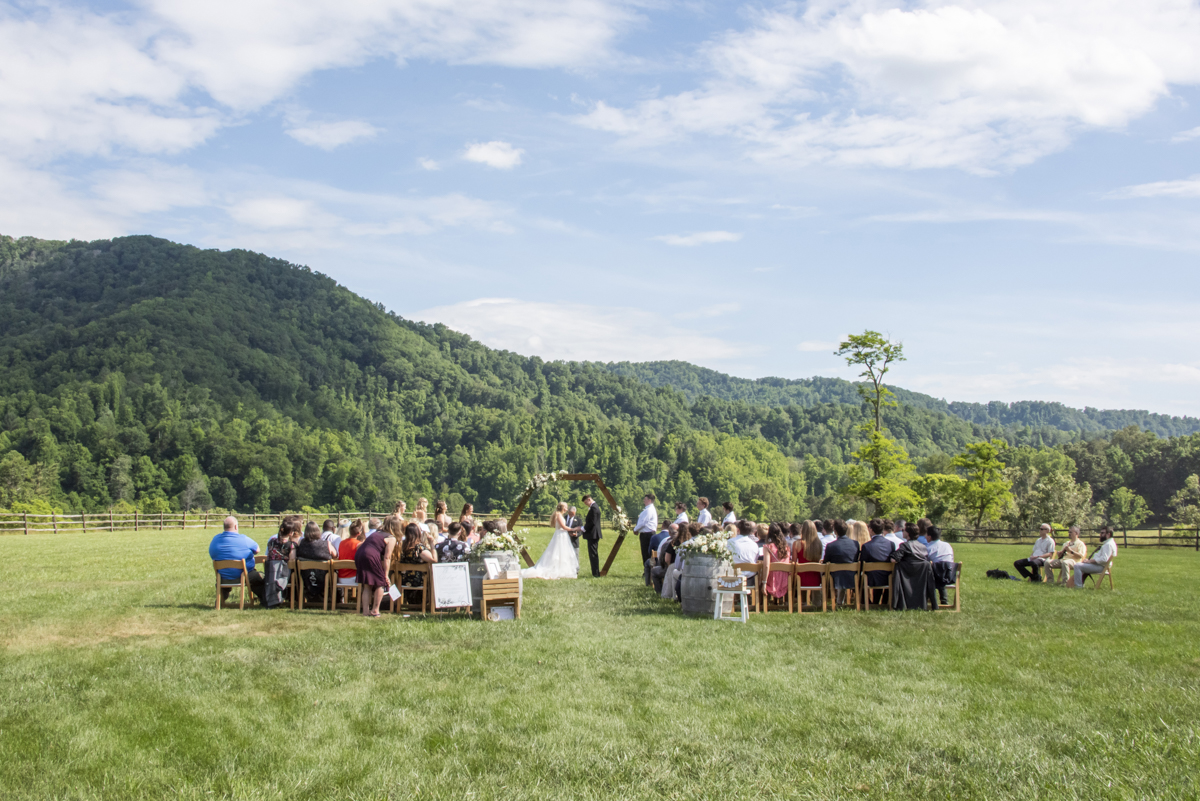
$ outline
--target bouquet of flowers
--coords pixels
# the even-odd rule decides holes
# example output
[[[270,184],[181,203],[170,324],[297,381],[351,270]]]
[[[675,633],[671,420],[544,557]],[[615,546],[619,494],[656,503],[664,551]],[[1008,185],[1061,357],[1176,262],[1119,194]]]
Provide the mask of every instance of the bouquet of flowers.
[[[472,561],[482,561],[484,552],[507,551],[518,557],[525,546],[528,532],[526,528],[511,532],[486,532],[472,548],[469,558]]]
[[[622,535],[630,533],[633,525],[627,516],[622,507],[618,506],[612,517],[612,523],[615,529]]]
[[[728,537],[720,531],[702,533],[678,546],[676,550],[682,558],[694,556],[702,556],[727,560],[731,559],[732,555],[727,544]]]
[[[526,492],[532,493],[542,488],[551,483],[561,480],[563,476],[568,475],[568,471],[564,470],[560,471],[534,475],[530,480],[526,488]]]

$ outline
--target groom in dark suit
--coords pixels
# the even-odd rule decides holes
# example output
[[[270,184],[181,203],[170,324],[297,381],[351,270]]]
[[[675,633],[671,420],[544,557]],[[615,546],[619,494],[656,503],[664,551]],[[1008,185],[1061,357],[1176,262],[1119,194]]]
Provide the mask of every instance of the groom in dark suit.
[[[584,495],[583,502],[589,507],[583,527],[582,536],[588,542],[588,554],[593,577],[600,578],[598,546],[601,536],[601,511],[599,506],[590,496]]]

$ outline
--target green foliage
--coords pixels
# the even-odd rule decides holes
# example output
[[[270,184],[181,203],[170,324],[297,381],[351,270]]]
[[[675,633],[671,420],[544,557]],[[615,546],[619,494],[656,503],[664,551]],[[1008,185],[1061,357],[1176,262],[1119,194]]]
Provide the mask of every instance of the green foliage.
[[[1176,523],[1186,526],[1200,526],[1200,476],[1192,473],[1185,481],[1183,487],[1170,498],[1170,506],[1172,517]]]
[[[916,518],[922,510],[922,499],[912,486],[918,475],[904,448],[879,430],[871,429],[868,434],[869,441],[852,455],[859,463],[852,466],[849,475],[850,482],[841,490],[844,495],[861,499],[872,505],[872,514]]]
[[[1123,529],[1129,529],[1136,528],[1149,517],[1150,511],[1145,499],[1123,486],[1117,488],[1112,492],[1108,506],[1108,516],[1113,526]]]
[[[1007,509],[1013,498],[1011,490],[1012,484],[1004,472],[1007,465],[999,458],[1006,446],[1002,440],[994,439],[990,441],[969,444],[964,453],[953,458],[951,464],[963,474],[965,480],[958,489],[959,502],[971,520],[975,528],[980,528],[985,520],[991,520]]]
[[[836,355],[843,356],[848,365],[864,367],[860,376],[870,381],[870,388],[864,384],[856,385],[862,399],[872,407],[874,418],[874,427],[877,432],[882,428],[881,411],[884,406],[895,406],[894,394],[882,383],[891,363],[905,360],[902,343],[894,343],[874,331],[868,330],[860,335],[850,335],[840,345]]]
[[[924,515],[938,525],[945,524],[961,503],[961,499],[966,481],[960,476],[952,474],[928,473],[915,479],[912,484],[913,491],[922,499]]]
[[[1086,483],[1077,483],[1074,477],[1075,465],[1070,457],[1057,450],[1040,450],[1025,446],[1005,449],[1001,456],[1006,463],[1004,477],[1011,485],[1013,504],[1003,518],[1013,528],[1032,529],[1043,523],[1054,523],[1090,527],[1099,519],[1091,502],[1091,487]]]

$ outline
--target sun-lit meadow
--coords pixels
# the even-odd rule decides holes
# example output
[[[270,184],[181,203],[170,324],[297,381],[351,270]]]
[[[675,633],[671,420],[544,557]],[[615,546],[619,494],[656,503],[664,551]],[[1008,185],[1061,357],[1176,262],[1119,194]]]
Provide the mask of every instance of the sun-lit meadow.
[[[487,623],[460,617],[367,619],[318,611],[213,610],[207,532],[0,536],[10,587],[0,611],[5,645],[0,670],[0,795],[5,798],[470,799],[581,798],[755,799],[764,798],[1193,798],[1199,796],[1200,646],[1196,585],[1200,555],[1190,550],[1125,549],[1116,563],[1116,591],[1079,591],[983,578],[988,567],[1010,567],[1028,546],[959,545],[966,572],[963,613],[857,613],[754,616],[749,626],[685,618],[642,586],[635,541],[628,540],[608,579],[527,583],[525,617],[515,622]],[[539,554],[550,532],[538,530],[531,551]],[[248,532],[263,543],[269,531]]]

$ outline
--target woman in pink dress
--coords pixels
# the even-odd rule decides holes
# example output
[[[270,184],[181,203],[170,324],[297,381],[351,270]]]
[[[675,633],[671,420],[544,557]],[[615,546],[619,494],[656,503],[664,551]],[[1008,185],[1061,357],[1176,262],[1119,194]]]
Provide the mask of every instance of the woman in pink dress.
[[[786,563],[791,561],[786,539],[782,532],[781,526],[777,523],[771,523],[767,531],[764,544],[764,556],[769,556],[771,562],[782,562]],[[764,588],[767,595],[775,599],[781,599],[787,596],[790,574],[776,572],[769,575]]]

